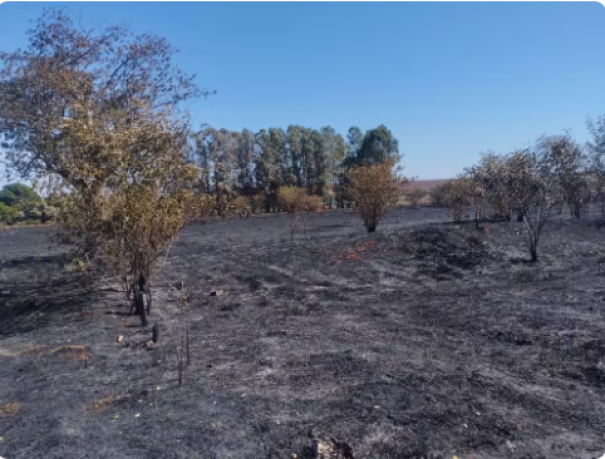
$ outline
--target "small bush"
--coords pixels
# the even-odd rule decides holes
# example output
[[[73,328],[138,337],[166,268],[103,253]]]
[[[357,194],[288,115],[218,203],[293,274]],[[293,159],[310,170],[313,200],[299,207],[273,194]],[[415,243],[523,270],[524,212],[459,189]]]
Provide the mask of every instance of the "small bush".
[[[266,195],[265,193],[259,193],[250,197],[249,199],[251,207],[252,213],[256,214],[258,213],[262,213],[265,207]]]
[[[313,212],[322,209],[324,205],[324,201],[322,197],[309,195],[306,188],[290,186],[280,187],[278,191],[278,203],[282,209],[290,213],[303,212]]]
[[[304,198],[307,194],[307,190],[304,188],[292,186],[285,186],[278,189],[278,203],[286,212],[293,213],[300,211],[301,209]]]
[[[418,206],[426,195],[427,194],[426,190],[420,189],[409,189],[404,192],[404,195],[408,202],[413,206]]]
[[[451,209],[453,220],[457,222],[461,221],[463,216],[464,208],[472,203],[471,182],[469,179],[463,178],[459,178],[442,184],[435,188],[431,194],[434,202]]]
[[[197,195],[191,199],[190,203],[187,208],[186,212],[189,219],[199,218],[211,216],[215,215],[216,211],[216,198],[209,194],[203,193]]]
[[[252,206],[249,200],[244,196],[239,196],[232,200],[230,204],[230,208],[236,215],[241,216],[246,216],[250,214]]]
[[[363,220],[368,232],[374,232],[378,224],[390,207],[397,203],[399,195],[399,189],[397,185],[398,180],[394,170],[394,161],[390,160],[383,163],[372,165],[366,165],[358,167],[352,170],[350,174],[351,184],[350,182],[349,192],[351,196],[356,203],[356,207]]]
[[[318,196],[306,196],[304,200],[305,210],[309,212],[314,212],[322,209],[324,205],[324,202],[322,198]]]
[[[0,223],[5,224],[11,224],[17,220],[21,215],[19,211],[14,208],[7,205],[1,202],[0,203]]]

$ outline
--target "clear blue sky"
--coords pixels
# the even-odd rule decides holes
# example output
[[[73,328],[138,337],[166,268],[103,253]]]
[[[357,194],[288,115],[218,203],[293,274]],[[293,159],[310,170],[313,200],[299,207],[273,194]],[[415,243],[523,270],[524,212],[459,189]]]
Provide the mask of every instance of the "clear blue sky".
[[[605,8],[597,3],[562,3],[73,3],[65,4],[74,17],[86,24],[130,24],[135,31],[160,33],[182,50],[176,61],[187,71],[197,74],[200,85],[218,91],[211,99],[190,104],[196,122],[236,130],[300,124],[317,128],[330,124],[343,134],[354,124],[366,129],[385,123],[399,140],[407,173],[428,179],[452,177],[476,160],[482,150],[505,152],[528,145],[543,133],[561,133],[567,129],[581,142],[588,140],[585,118],[605,114]],[[11,50],[26,43],[24,32],[48,3],[7,3],[0,5],[0,49]]]

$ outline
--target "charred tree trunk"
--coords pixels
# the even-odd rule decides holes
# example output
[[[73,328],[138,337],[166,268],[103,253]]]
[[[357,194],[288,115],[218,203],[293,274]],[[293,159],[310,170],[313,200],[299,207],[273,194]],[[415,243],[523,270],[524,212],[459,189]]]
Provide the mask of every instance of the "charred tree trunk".
[[[142,326],[144,327],[148,325],[147,316],[145,307],[144,302],[144,297],[142,292],[138,291],[135,294],[135,303],[137,312],[139,315],[141,319]]]
[[[148,285],[147,298],[147,314],[148,316],[151,312],[152,304],[152,298],[151,289]]]
[[[186,366],[188,367],[190,364],[190,351],[189,332],[189,323],[187,323],[186,334]]]

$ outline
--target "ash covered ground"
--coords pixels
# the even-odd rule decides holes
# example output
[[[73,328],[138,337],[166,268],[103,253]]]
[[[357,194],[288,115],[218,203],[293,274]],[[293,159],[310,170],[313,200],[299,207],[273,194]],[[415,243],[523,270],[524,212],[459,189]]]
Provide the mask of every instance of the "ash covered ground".
[[[306,237],[300,234],[291,242],[288,214],[195,223],[185,228],[171,250],[161,259],[153,279],[154,307],[148,328],[143,329],[111,277],[69,271],[69,248],[48,243],[52,228],[9,229],[0,233],[0,455],[6,459],[307,458],[316,457],[312,430],[350,445],[355,458],[451,458],[580,459],[599,458],[605,451],[605,272],[598,267],[605,258],[604,232],[595,221],[555,220],[544,232],[538,264],[528,263],[520,233],[523,223],[484,223],[481,233],[471,224],[450,224],[447,212],[437,209],[398,209],[389,215],[374,235],[366,235],[356,215],[339,212],[315,213],[308,218]],[[177,358],[188,322],[191,362],[183,372],[183,386],[178,385]],[[161,330],[160,342],[150,348],[145,346],[156,322]],[[220,288],[222,296],[209,295]]]

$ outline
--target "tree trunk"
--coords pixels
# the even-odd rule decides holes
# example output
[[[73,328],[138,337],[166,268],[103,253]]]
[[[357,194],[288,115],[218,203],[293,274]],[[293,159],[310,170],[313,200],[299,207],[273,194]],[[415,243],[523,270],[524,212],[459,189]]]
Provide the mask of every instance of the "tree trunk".
[[[368,233],[372,233],[375,232],[376,228],[376,224],[370,224],[367,229]]]
[[[537,262],[538,260],[537,248],[532,248],[530,249],[531,261],[533,262]]]
[[[147,295],[147,314],[148,316],[151,312],[152,306],[152,295],[151,291],[150,286],[147,286],[148,290]]]
[[[160,336],[160,332],[159,328],[157,324],[154,324],[153,328],[152,326],[152,340],[155,344],[156,343],[159,341]]]
[[[144,297],[142,292],[136,292],[135,295],[135,301],[137,313],[140,315],[141,321],[143,327],[147,326],[148,323],[147,318],[144,302]]]

